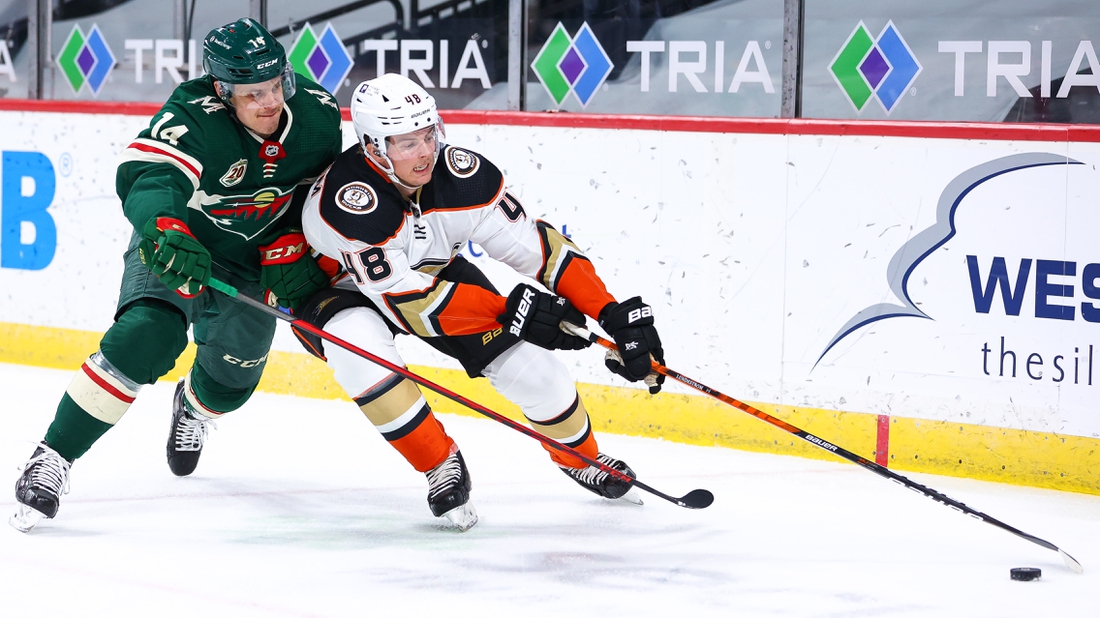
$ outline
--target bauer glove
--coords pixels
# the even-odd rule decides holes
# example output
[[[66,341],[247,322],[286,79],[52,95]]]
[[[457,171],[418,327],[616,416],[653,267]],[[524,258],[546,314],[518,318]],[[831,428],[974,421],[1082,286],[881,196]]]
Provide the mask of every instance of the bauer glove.
[[[506,301],[506,311],[498,316],[497,321],[514,336],[549,350],[565,349],[570,350],[582,349],[592,345],[589,341],[565,332],[559,326],[563,320],[578,325],[585,325],[585,316],[564,297],[542,292],[527,284],[520,284],[513,289]]]
[[[269,291],[267,295],[268,304],[295,309],[311,297],[316,292],[329,287],[330,279],[310,253],[309,247],[301,230],[289,230],[272,243],[259,247],[261,255],[261,286]]]
[[[185,223],[177,219],[168,217],[159,217],[148,221],[142,230],[143,239],[138,246],[140,259],[162,283],[185,298],[192,298],[201,293],[203,286],[207,284],[211,273],[211,256],[207,249],[194,237]]]
[[[615,340],[617,351],[609,350],[605,357],[605,364],[609,370],[631,381],[645,381],[652,395],[658,393],[666,377],[652,370],[651,359],[664,364],[663,350],[659,336],[655,328],[651,307],[642,302],[640,297],[634,297],[621,303],[610,303],[600,312],[599,325]]]

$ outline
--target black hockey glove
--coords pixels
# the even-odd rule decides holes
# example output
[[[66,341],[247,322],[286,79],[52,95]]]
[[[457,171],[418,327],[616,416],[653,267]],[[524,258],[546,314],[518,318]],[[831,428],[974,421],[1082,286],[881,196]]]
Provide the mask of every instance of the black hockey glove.
[[[542,292],[527,284],[520,284],[513,289],[506,301],[506,311],[497,317],[498,321],[509,333],[521,339],[550,350],[576,350],[586,348],[592,344],[588,340],[566,333],[558,325],[564,320],[577,325],[585,325],[586,317],[565,298]]]
[[[310,253],[309,246],[300,230],[289,230],[271,243],[260,247],[261,276],[260,285],[268,291],[266,299],[269,304],[295,309],[307,300],[315,293],[329,286],[329,276],[324,272]]]
[[[614,340],[618,349],[617,354],[613,351],[609,351],[605,358],[605,364],[609,370],[631,381],[645,381],[652,395],[658,393],[661,389],[665,376],[652,371],[651,358],[664,365],[663,351],[659,336],[655,328],[651,307],[642,302],[640,297],[634,297],[621,303],[611,303],[602,310],[599,319],[599,324]]]

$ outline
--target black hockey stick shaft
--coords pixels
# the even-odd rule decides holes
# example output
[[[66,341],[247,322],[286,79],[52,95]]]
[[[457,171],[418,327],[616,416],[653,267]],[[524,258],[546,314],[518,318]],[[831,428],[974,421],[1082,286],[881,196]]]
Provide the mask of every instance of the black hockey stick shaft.
[[[330,334],[302,319],[295,317],[239,292],[235,287],[212,278],[208,282],[210,287],[228,296],[281,320],[291,323],[294,327],[310,333],[440,394],[496,421],[539,441],[549,447],[572,456],[642,490],[685,508],[700,509],[708,507],[713,501],[713,493],[699,488],[679,498],[668,495],[609,466],[586,456],[572,448],[545,436],[530,428],[410,371]]]
[[[836,455],[958,511],[1000,528],[1043,547],[1058,552],[1068,567],[1076,573],[1083,573],[1083,568],[1077,560],[1052,543],[1024,532],[997,519],[978,511],[935,490],[904,477],[875,462],[855,454],[790,424],[744,402],[724,394],[657,362],[652,361],[653,370],[734,407]],[[617,350],[614,343],[584,328],[562,322],[566,331],[609,349]]]

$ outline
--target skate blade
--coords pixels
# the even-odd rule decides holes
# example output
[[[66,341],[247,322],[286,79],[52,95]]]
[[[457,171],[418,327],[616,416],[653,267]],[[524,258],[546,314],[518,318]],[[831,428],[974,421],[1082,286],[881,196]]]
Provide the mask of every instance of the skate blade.
[[[633,487],[631,487],[628,492],[618,499],[640,506],[645,505],[638,491]]]
[[[478,521],[478,516],[472,503],[468,502],[465,504],[450,510],[442,515],[440,519],[446,519],[452,526],[461,532],[465,532],[474,526]]]
[[[13,527],[21,532],[27,533],[36,526],[46,515],[26,505],[19,504],[15,513],[9,518],[8,523]]]

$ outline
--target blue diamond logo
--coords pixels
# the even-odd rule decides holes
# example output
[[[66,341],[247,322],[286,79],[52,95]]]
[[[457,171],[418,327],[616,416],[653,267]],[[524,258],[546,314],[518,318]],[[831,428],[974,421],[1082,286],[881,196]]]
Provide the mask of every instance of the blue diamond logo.
[[[857,112],[861,112],[869,99],[873,96],[888,115],[892,111],[923,68],[891,20],[876,39],[872,38],[861,20],[830,64],[830,72]]]
[[[530,66],[559,109],[570,91],[584,109],[607,78],[614,66],[587,23],[583,23],[574,38],[569,36],[560,21]]]
[[[310,23],[305,24],[291,50],[288,58],[294,70],[303,74],[315,81],[331,93],[335,94],[339,90],[354,64],[352,58],[329,21],[325,27],[320,37],[316,36]]]

